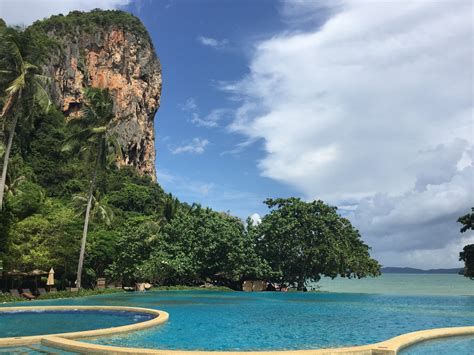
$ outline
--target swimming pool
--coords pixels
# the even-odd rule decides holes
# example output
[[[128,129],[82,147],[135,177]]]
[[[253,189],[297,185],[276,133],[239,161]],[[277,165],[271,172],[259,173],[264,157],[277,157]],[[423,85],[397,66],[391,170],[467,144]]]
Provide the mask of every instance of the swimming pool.
[[[167,323],[157,327],[116,336],[103,337],[86,341],[108,345],[170,349],[203,350],[228,350],[311,349],[360,345],[382,341],[404,333],[425,329],[454,326],[474,325],[474,296],[397,296],[370,294],[328,293],[251,293],[204,291],[155,291],[144,293],[122,293],[85,298],[35,302],[28,303],[34,305],[84,305],[129,306],[159,309],[171,313]]]
[[[470,355],[474,354],[474,336],[468,336],[462,337],[443,338],[435,340],[423,342],[409,347],[399,352],[400,355],[430,355],[434,354],[441,355]]]
[[[149,314],[134,312],[102,310],[39,310],[23,311],[16,311],[0,312],[0,338],[41,335],[48,334],[83,331],[105,328],[117,327],[146,321],[154,318],[154,316]]]

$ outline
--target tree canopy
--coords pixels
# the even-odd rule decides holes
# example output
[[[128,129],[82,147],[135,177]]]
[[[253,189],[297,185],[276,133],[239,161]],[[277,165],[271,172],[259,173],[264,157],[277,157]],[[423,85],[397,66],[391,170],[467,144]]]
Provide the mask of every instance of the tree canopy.
[[[464,261],[465,265],[463,274],[467,277],[474,279],[474,244],[470,244],[465,246],[459,256],[459,261]],[[458,223],[463,224],[459,232],[463,233],[470,230],[474,230],[474,206],[470,212],[458,218]]]
[[[356,277],[376,276],[380,274],[380,266],[378,262],[370,257],[369,248],[361,239],[359,232],[352,226],[349,220],[337,214],[337,209],[327,205],[321,201],[305,202],[298,198],[278,199],[267,199],[265,202],[271,210],[262,220],[261,224],[252,232],[256,245],[256,251],[271,267],[275,275],[273,279],[278,282],[294,285],[299,289],[303,289],[308,281],[318,281],[321,276],[335,277],[339,276],[351,278]]]

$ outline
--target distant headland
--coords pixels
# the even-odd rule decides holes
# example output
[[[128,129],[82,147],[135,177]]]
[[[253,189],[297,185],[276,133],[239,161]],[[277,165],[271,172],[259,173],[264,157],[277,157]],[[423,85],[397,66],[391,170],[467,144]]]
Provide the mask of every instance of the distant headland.
[[[415,274],[459,274],[462,270],[462,268],[458,268],[436,269],[430,269],[426,270],[414,268],[406,267],[385,267],[381,268],[381,274],[388,273],[392,273]]]

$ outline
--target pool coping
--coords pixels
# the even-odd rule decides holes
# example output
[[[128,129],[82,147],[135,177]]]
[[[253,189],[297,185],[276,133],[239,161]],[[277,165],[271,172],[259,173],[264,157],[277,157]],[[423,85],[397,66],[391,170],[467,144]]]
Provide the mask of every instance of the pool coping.
[[[255,351],[203,351],[133,348],[120,347],[88,343],[57,337],[44,337],[41,343],[45,345],[69,351],[91,354],[145,354],[168,355],[273,355],[318,355],[341,354],[364,355],[395,355],[402,349],[417,343],[440,338],[467,335],[474,335],[474,326],[462,327],[439,328],[408,333],[377,343],[359,346],[339,348],[332,348],[308,350]]]
[[[43,310],[99,310],[124,311],[149,314],[157,316],[150,320],[123,326],[76,332],[42,335],[20,337],[0,338],[0,347],[22,346],[37,343],[68,351],[91,354],[152,354],[163,355],[167,354],[174,355],[249,355],[253,354],[260,355],[317,355],[340,354],[367,355],[389,355],[397,354],[399,350],[424,341],[447,337],[474,335],[474,326],[439,328],[417,331],[400,335],[378,343],[350,347],[307,350],[254,351],[204,351],[132,348],[94,344],[75,340],[75,339],[92,338],[108,335],[113,335],[148,328],[162,324],[169,319],[169,313],[153,309],[137,307],[105,306],[34,306],[30,307],[0,307],[0,312]]]
[[[41,342],[44,338],[51,337],[57,337],[63,339],[72,339],[89,338],[124,333],[149,328],[163,323],[167,321],[169,317],[169,313],[159,310],[137,307],[109,306],[23,306],[21,307],[0,307],[0,312],[42,311],[75,310],[83,310],[116,311],[140,313],[154,315],[153,319],[141,322],[116,327],[102,328],[91,330],[51,334],[16,337],[0,338],[0,347],[28,345]]]

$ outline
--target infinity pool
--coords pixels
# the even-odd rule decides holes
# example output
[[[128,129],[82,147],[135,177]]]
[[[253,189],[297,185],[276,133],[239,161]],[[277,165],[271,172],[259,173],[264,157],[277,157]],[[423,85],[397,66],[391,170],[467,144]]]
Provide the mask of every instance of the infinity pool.
[[[441,355],[470,355],[474,354],[474,336],[469,336],[465,337],[455,337],[435,340],[423,342],[412,346],[403,350],[398,353],[401,355],[434,355],[432,354]]]
[[[385,340],[404,333],[431,328],[474,325],[474,296],[403,296],[345,293],[252,293],[203,291],[155,291],[144,293],[121,293],[78,299],[68,299],[27,303],[31,305],[88,305],[133,306],[160,309],[170,313],[169,321],[163,325],[146,330],[93,340],[89,342],[119,346],[198,350],[229,350],[310,349],[368,344]],[[79,321],[82,316],[73,318],[58,314],[63,320],[43,322],[42,331],[54,332],[48,328],[66,321],[67,327]],[[101,321],[97,318],[88,318],[94,327]],[[7,324],[3,323],[0,327],[3,331]],[[30,328],[23,323],[25,330]]]
[[[27,336],[59,333],[80,331],[121,326],[145,321],[154,318],[151,315],[139,313],[118,311],[90,310],[70,310],[66,311],[56,310],[49,310],[45,311],[26,311],[0,312],[0,337],[10,337]],[[35,305],[39,305],[35,301]]]

